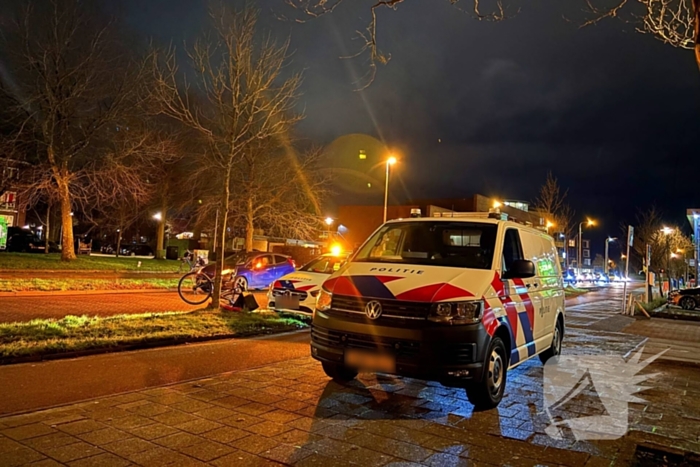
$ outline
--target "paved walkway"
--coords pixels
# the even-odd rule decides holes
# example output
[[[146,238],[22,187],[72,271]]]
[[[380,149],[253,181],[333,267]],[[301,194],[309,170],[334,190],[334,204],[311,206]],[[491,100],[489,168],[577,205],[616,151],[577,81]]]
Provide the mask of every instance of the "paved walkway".
[[[700,441],[692,421],[700,420],[698,379],[687,368],[662,366],[650,369],[663,372],[651,382],[657,387],[644,393],[649,403],[632,404],[630,416],[631,432],[621,439],[609,441],[554,440],[544,433],[551,421],[543,410],[541,364],[529,362],[511,374],[506,398],[497,410],[474,412],[462,391],[408,379],[368,375],[346,386],[328,381],[317,363],[305,357],[252,370],[168,387],[139,391],[38,413],[0,419],[0,464],[10,466],[45,460],[45,465],[134,465],[152,466],[175,465],[256,466],[269,465],[328,466],[360,465],[364,466],[527,465],[603,466],[615,462],[622,466],[631,463],[638,442],[700,452]],[[604,414],[604,410],[585,398],[570,404],[559,416],[571,418]]]
[[[631,464],[640,443],[648,448],[700,453],[700,378],[696,367],[657,361],[642,372],[654,375],[647,382],[648,389],[639,395],[647,401],[629,404],[629,432],[619,440],[577,441],[568,431],[557,441],[545,432],[552,422],[608,414],[593,389],[587,388],[560,408],[547,408],[542,388],[543,368],[537,360],[524,363],[509,374],[505,399],[497,409],[476,413],[461,390],[413,379],[367,374],[344,386],[330,381],[311,357],[302,357],[252,369],[159,388],[145,389],[24,415],[0,418],[0,465],[22,465],[40,461],[45,465],[134,465],[153,466],[178,465],[252,466],[275,465],[314,466],[382,466],[505,465],[524,466],[541,465],[602,466]],[[571,309],[564,355],[628,355],[645,341],[644,337],[602,328],[617,312],[592,305]],[[700,462],[700,458],[687,453],[688,466]],[[624,391],[619,391],[619,400],[627,407]]]

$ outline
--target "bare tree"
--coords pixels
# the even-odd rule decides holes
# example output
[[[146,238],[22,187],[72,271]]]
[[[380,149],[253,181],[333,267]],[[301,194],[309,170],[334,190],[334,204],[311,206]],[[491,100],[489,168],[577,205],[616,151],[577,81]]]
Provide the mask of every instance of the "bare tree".
[[[663,42],[672,46],[695,51],[696,62],[700,68],[700,0],[586,0],[591,18],[582,24],[585,26],[592,25],[608,18],[619,18],[634,23],[638,32],[648,34]],[[640,6],[642,11],[638,13],[633,7]]]
[[[139,82],[137,68],[127,66],[130,62],[118,49],[111,37],[108,22],[99,22],[99,15],[79,0],[49,0],[26,4],[13,23],[13,34],[7,36],[2,49],[10,66],[10,73],[3,76],[2,91],[13,100],[13,111],[22,118],[17,132],[23,138],[30,139],[37,151],[26,155],[28,159],[46,169],[45,177],[37,182],[45,189],[55,193],[61,213],[62,235],[62,260],[75,260],[72,213],[76,200],[90,188],[80,184],[89,180],[89,171],[97,166],[104,152],[104,142],[113,136],[126,108],[134,104],[136,86]]]
[[[347,58],[354,58],[368,55],[368,72],[357,81],[359,91],[368,87],[373,82],[376,75],[377,65],[386,65],[391,58],[391,54],[383,53],[379,48],[377,38],[377,11],[384,9],[396,10],[405,0],[372,0],[365,4],[370,14],[370,21],[364,31],[360,30],[356,31],[360,44],[359,50]],[[448,3],[461,12],[467,13],[477,20],[498,21],[506,18],[506,9],[501,0],[484,1],[480,0],[447,0]],[[342,0],[284,0],[286,4],[302,14],[293,19],[297,22],[302,22],[331,13],[344,1]],[[281,19],[289,19],[282,14]],[[489,3],[484,9],[484,3]],[[467,5],[464,9],[461,5]]]
[[[556,216],[563,208],[565,199],[568,193],[568,190],[562,192],[557,179],[550,170],[547,175],[545,183],[540,189],[539,195],[535,202],[535,209],[543,215],[548,216],[553,220]]]
[[[321,156],[321,149],[315,148],[303,154],[297,153],[290,144],[279,146],[279,139],[261,142],[253,150],[246,152],[235,175],[234,192],[235,199],[241,203],[240,210],[235,210],[232,220],[235,225],[240,225],[245,233],[245,251],[253,251],[253,230],[263,227],[276,235],[294,238],[309,238],[321,225],[321,212],[319,200],[326,194],[327,180],[318,164]]]
[[[144,208],[159,194],[159,182],[169,176],[172,164],[181,156],[171,135],[150,127],[148,122],[134,121],[130,125],[123,127],[110,141],[111,149],[100,162],[98,166],[86,171],[86,176],[89,180],[82,185],[90,188],[81,198],[90,200],[91,209],[82,210],[95,224],[114,228],[117,232],[117,256],[119,252],[123,233],[142,217]]]
[[[250,8],[243,10],[227,10],[222,5],[209,11],[213,25],[213,38],[198,39],[187,51],[193,70],[190,79],[179,72],[174,48],[165,51],[153,50],[150,56],[155,84],[152,98],[158,113],[169,116],[197,132],[203,143],[203,151],[197,175],[206,177],[217,186],[219,210],[222,214],[216,235],[220,245],[224,244],[229,212],[237,207],[231,205],[232,182],[239,163],[255,142],[284,135],[300,117],[294,111],[301,79],[300,74],[288,73],[284,68],[288,61],[288,41],[278,45],[269,35],[258,42],[255,34],[258,12]],[[212,306],[218,308],[224,265],[223,254],[217,264],[217,271]],[[190,82],[197,86],[200,98],[194,98]]]
[[[694,50],[697,64],[700,68],[700,0],[583,0],[590,17],[582,23],[582,27],[592,25],[608,18],[622,18],[637,25],[637,31],[651,35],[660,40],[675,47]],[[364,89],[372,83],[376,74],[377,66],[387,64],[391,56],[380,51],[377,40],[377,10],[382,9],[396,10],[405,0],[373,0],[366,5],[372,16],[365,31],[357,31],[361,44],[358,52],[347,58],[369,55],[369,69],[366,75],[359,80],[359,90]],[[468,4],[464,11],[479,20],[499,21],[507,17],[507,7],[499,0],[493,0],[485,9],[480,0],[448,0],[450,4],[461,10],[460,5]],[[284,0],[285,3],[301,13],[294,21],[301,22],[330,13],[340,6],[343,0]],[[636,11],[635,6],[642,9],[641,15]]]

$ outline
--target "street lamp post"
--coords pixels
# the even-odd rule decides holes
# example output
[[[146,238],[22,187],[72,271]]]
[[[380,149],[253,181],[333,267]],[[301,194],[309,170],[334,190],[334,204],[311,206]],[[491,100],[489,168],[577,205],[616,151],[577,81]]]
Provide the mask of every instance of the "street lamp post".
[[[615,237],[607,237],[605,243],[605,268],[604,266],[605,275],[608,276],[609,274],[609,244],[611,241],[615,241],[618,239]]]
[[[578,243],[578,257],[577,261],[578,267],[578,275],[580,276],[582,273],[582,226],[585,224],[590,227],[595,225],[595,221],[591,220],[592,219],[588,219],[579,224]]]
[[[390,156],[386,162],[386,170],[385,185],[384,208],[383,222],[387,222],[388,195],[389,185],[390,166],[395,164],[397,161],[394,156]]]
[[[669,293],[671,288],[670,265],[671,254],[670,239],[670,234],[673,233],[674,229],[665,226],[660,230],[664,235],[666,239],[666,272],[668,280],[669,286]],[[664,296],[663,287],[664,280],[662,275],[661,280],[660,290],[662,298]]]
[[[546,223],[546,231],[549,235],[549,230],[550,228],[555,226],[555,223],[551,221],[547,220]]]

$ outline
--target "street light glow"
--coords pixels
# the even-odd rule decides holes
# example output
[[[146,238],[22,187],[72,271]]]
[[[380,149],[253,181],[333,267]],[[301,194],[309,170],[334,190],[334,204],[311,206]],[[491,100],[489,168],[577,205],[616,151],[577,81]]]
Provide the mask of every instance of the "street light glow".
[[[672,233],[674,229],[673,229],[669,227],[664,226],[661,230],[665,235],[668,235]]]
[[[394,165],[397,161],[396,157],[392,156],[390,156],[387,160],[387,164],[390,165]]]
[[[325,219],[325,223],[329,226],[331,226],[332,225],[334,221],[333,218],[329,217],[328,217]]]
[[[158,212],[153,215],[153,217],[154,219],[160,221],[162,220],[162,213],[160,212]]]
[[[546,228],[548,229],[554,226],[555,226],[555,222],[554,224],[553,222],[548,220],[546,223]]]
[[[587,226],[595,226],[596,224],[597,223],[593,220],[589,218],[587,220]]]
[[[493,208],[496,209],[500,208],[502,205],[502,203],[500,201],[496,200],[494,200],[493,204]]]

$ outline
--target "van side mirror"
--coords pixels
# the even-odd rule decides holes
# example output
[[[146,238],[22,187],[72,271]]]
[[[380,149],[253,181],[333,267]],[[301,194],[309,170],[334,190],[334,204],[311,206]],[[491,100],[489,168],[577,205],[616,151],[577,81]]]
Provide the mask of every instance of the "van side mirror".
[[[535,266],[533,262],[528,260],[516,260],[512,263],[511,267],[503,276],[504,279],[509,279],[520,278],[522,279],[534,277],[536,275],[535,270]]]

